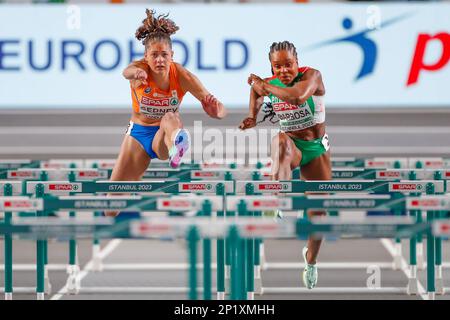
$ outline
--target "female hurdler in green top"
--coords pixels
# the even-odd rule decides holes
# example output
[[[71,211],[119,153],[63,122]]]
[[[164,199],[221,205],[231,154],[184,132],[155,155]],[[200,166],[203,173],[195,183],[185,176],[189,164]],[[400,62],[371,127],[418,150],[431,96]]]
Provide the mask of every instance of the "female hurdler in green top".
[[[320,71],[307,67],[299,67],[296,49],[292,43],[286,41],[271,44],[269,56],[274,77],[263,79],[251,73],[247,81],[251,86],[249,109],[249,116],[242,121],[239,127],[244,130],[256,126],[257,115],[263,104],[265,95],[270,98],[271,103],[267,104],[270,114],[265,115],[278,115],[280,126],[280,132],[273,138],[271,146],[271,155],[273,163],[272,180],[290,180],[292,176],[292,170],[300,165],[302,179],[309,180],[331,180],[332,177],[328,137],[325,131],[325,109],[323,100],[325,90]],[[318,279],[316,260],[322,240],[310,237],[307,245],[302,252],[305,263],[303,278],[304,285],[311,289],[315,287]],[[324,215],[324,211],[309,211],[307,216]]]

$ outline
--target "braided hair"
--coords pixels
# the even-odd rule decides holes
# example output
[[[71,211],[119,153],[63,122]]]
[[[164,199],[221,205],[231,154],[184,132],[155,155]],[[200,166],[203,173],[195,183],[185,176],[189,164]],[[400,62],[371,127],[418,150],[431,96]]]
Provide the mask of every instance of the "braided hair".
[[[157,41],[164,41],[168,43],[171,49],[172,47],[172,42],[170,36],[176,33],[180,29],[172,20],[167,18],[169,14],[161,14],[157,16],[155,11],[153,10],[146,9],[146,13],[147,17],[142,21],[142,25],[136,30],[135,37],[140,41],[147,47],[148,44]]]
[[[270,47],[269,56],[269,60],[271,60],[271,56],[274,52],[283,50],[290,51],[294,56],[297,60],[298,57],[295,45],[292,43],[288,41],[285,41],[281,42],[274,42]]]

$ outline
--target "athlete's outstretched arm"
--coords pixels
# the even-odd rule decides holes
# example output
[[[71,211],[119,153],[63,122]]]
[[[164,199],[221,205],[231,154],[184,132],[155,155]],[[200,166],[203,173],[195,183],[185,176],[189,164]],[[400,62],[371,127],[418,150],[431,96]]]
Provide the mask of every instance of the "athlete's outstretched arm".
[[[255,127],[256,125],[257,116],[259,112],[264,101],[264,96],[259,95],[254,89],[255,88],[251,88],[250,94],[249,109],[249,113],[247,117],[243,120],[239,126],[240,129],[244,130],[250,128]]]
[[[319,90],[321,95],[325,94],[321,73],[317,70],[313,69],[308,69],[303,76],[301,80],[291,87],[283,88],[272,85],[266,82],[257,76],[255,75],[251,75],[253,82],[253,86],[256,86],[274,95],[280,99],[291,104],[296,105],[300,105],[304,103],[310,96],[316,94]]]
[[[204,110],[210,117],[214,118],[221,119],[225,117],[227,113],[226,109],[222,103],[216,98],[208,92],[199,79],[185,68],[179,64],[176,64],[179,76],[181,86],[184,90],[189,92],[196,98],[200,101],[202,105]]]
[[[136,88],[142,85],[146,85],[147,83],[147,79],[148,75],[146,71],[146,69],[142,64],[142,63],[138,61],[134,61],[129,64],[124,70],[122,74],[123,75],[125,79],[129,80],[133,88]]]

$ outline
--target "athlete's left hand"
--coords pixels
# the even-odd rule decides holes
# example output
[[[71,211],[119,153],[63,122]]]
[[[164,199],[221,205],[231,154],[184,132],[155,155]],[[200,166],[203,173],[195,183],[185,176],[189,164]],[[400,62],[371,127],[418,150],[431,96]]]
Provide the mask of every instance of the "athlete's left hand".
[[[204,110],[209,116],[213,118],[220,119],[224,118],[226,114],[226,111],[224,105],[215,97],[211,94],[209,94],[206,96],[201,100],[202,106]]]
[[[250,75],[248,78],[248,84],[251,85],[252,89],[260,96],[265,96],[269,95],[269,93],[265,88],[265,83],[263,79],[258,76],[254,74],[250,74]]]

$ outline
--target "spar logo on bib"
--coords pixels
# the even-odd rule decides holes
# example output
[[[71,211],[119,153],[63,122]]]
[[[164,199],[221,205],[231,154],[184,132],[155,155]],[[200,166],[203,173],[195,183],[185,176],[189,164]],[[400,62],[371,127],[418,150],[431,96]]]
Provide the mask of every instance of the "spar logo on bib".
[[[170,98],[170,104],[171,106],[175,106],[178,105],[178,101],[179,102],[177,98]]]
[[[287,102],[278,102],[280,103],[275,103],[273,104],[273,108],[275,112],[280,112],[284,111],[297,110],[298,108],[298,106],[286,103]]]
[[[141,103],[147,106],[156,107],[158,107],[169,106],[171,99],[167,98],[157,99],[152,99],[148,97],[144,96],[143,96],[141,100]]]

